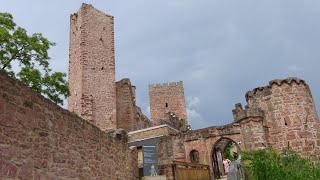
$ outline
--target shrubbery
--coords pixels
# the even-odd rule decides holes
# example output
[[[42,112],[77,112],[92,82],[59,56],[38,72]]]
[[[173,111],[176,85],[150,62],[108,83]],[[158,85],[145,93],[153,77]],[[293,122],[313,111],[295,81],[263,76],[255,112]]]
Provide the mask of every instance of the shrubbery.
[[[295,153],[290,149],[286,149],[282,154],[278,154],[276,150],[270,150],[266,149],[262,150],[253,151],[242,153],[242,159],[243,165],[248,176],[250,180],[320,180],[320,164],[315,164],[309,160],[303,158],[299,155]]]

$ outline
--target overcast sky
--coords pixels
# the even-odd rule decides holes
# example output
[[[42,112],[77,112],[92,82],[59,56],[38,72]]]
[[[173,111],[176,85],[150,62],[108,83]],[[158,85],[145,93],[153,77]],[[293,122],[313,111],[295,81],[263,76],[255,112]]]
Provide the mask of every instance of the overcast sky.
[[[58,44],[50,50],[51,62],[54,70],[67,72],[68,64],[69,32],[69,16],[78,10],[83,2],[90,3],[96,8],[115,17],[116,73],[117,80],[128,77],[137,88],[137,102],[148,115],[149,109],[148,84],[169,82],[183,80],[188,110],[188,118],[193,129],[214,125],[222,125],[233,121],[231,110],[234,108],[234,104],[240,102],[245,105],[244,93],[256,87],[268,85],[269,80],[297,76],[305,80],[310,86],[319,113],[320,105],[320,85],[319,78],[320,56],[320,0],[314,0],[224,0],[132,0],[128,1],[118,0],[82,0],[56,0],[52,1],[36,0],[0,0],[0,11],[12,13],[15,21],[19,26],[23,27],[30,33],[40,32],[50,40]]]

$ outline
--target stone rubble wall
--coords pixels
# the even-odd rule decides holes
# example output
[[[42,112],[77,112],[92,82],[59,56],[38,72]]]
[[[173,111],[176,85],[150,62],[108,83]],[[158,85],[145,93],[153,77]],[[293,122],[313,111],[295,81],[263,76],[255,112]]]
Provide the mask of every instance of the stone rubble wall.
[[[130,149],[125,141],[121,139],[113,137],[87,121],[82,119],[73,113],[63,109],[21,83],[8,77],[0,73],[0,179],[115,179],[138,180],[137,151],[135,148]]]

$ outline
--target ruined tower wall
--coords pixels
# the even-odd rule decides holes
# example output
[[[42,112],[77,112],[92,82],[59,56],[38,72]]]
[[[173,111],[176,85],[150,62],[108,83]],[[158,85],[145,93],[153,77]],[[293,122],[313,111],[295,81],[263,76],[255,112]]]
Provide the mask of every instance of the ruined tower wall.
[[[69,71],[69,79],[71,96],[69,98],[68,109],[74,112],[85,119],[91,122],[103,130],[116,128],[116,97],[115,74],[114,36],[114,22],[113,17],[105,14],[97,10],[89,4],[83,4],[78,12],[70,16],[70,38]]]
[[[241,135],[243,140],[242,144],[243,144],[245,150],[262,149],[266,147],[268,147],[269,143],[268,135],[268,131],[263,124],[264,120],[264,113],[262,109],[258,107],[248,107],[247,105],[245,109],[243,109],[241,104],[239,103],[235,105],[235,109],[233,111],[232,110],[235,123],[239,123]]]
[[[73,113],[63,109],[21,83],[12,79],[7,76],[0,73],[0,179],[119,179],[138,180],[138,173],[137,150],[129,148],[125,140],[116,139]]]
[[[160,120],[165,119],[166,117],[165,113],[170,112],[171,112],[175,113],[178,117],[184,119],[187,123],[186,105],[185,101],[184,90],[182,81],[178,82],[176,82],[165,84],[161,84],[149,85],[149,92],[150,104],[151,118],[154,124],[154,125],[158,125]]]
[[[131,86],[130,80],[128,79],[124,79],[116,83],[116,97],[117,117],[117,127],[125,130],[129,132],[135,130],[136,124],[136,112],[133,92]]]
[[[116,96],[117,118],[117,128],[121,128],[127,131],[127,132],[134,131],[140,129],[146,128],[151,126],[151,123],[149,119],[142,113],[140,108],[136,106],[135,95],[135,87],[131,85],[131,83],[129,79],[123,79],[117,82],[116,83]]]
[[[248,108],[253,108],[257,107],[262,109],[264,112],[264,120],[263,125],[267,128],[269,141],[271,146],[280,150],[281,149],[289,146],[299,153],[303,156],[314,156],[319,153],[320,141],[320,133],[316,131],[320,129],[317,113],[315,106],[309,87],[303,80],[296,78],[289,78],[282,80],[274,80],[269,82],[269,86],[257,88],[252,91],[247,92],[246,97],[248,105]]]

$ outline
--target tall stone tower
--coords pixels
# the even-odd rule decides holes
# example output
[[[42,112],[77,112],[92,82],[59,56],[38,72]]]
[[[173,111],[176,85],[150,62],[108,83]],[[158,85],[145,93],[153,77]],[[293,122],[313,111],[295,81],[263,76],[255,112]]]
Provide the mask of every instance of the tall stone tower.
[[[170,112],[174,113],[180,118],[184,119],[187,124],[187,119],[186,108],[184,92],[183,83],[182,81],[178,82],[175,82],[163,84],[157,84],[149,85],[149,92],[150,104],[151,118],[153,122],[154,125],[159,125],[159,121],[165,119],[166,117],[166,113]]]
[[[69,61],[69,82],[71,95],[68,100],[68,107],[69,111],[74,112],[86,120],[90,121],[98,127],[103,130],[116,128],[116,101],[115,66],[114,39],[114,20],[112,16],[107,15],[88,4],[82,4],[82,5],[78,12],[70,16],[70,38]]]

